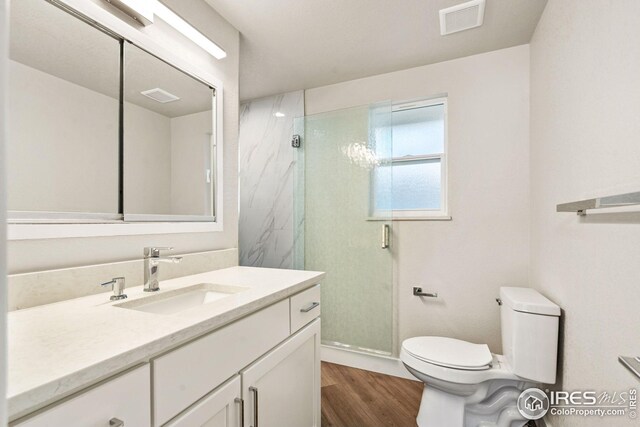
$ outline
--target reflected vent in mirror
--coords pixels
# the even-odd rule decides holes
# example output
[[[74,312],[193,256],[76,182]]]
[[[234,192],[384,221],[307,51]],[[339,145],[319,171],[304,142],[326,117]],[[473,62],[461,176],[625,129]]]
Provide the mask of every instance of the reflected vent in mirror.
[[[167,103],[175,101],[180,100],[180,98],[162,89],[158,88],[147,90],[140,92],[141,94],[161,103]]]

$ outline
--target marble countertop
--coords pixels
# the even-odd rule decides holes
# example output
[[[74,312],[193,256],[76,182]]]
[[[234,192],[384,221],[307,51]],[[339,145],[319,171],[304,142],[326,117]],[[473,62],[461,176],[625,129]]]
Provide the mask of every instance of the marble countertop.
[[[15,419],[135,365],[147,361],[152,357],[303,290],[317,283],[324,277],[324,273],[317,272],[247,267],[233,267],[159,282],[162,293],[201,283],[209,283],[244,287],[248,289],[213,302],[170,315],[149,313],[114,306],[124,301],[109,301],[109,292],[8,313],[8,405],[10,419]],[[125,289],[129,301],[158,294],[144,293],[141,286]]]

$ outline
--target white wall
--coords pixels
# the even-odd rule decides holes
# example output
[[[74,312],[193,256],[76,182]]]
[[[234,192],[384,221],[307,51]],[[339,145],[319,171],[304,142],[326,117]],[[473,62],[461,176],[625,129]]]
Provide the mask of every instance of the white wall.
[[[148,214],[171,214],[171,179],[172,163],[171,140],[171,119],[163,115],[131,103],[126,103],[124,110],[124,145],[125,149],[124,158],[124,205],[125,213]]]
[[[8,3],[4,0],[0,0],[0,426],[6,425],[6,373],[7,369],[6,321],[7,289],[6,284],[6,223],[5,219],[6,205],[6,199],[5,186],[6,180],[5,157],[6,119],[6,98],[7,62],[8,52],[7,48],[8,28]]]
[[[9,106],[10,122],[7,149],[8,197],[8,210],[33,210],[118,213],[118,100],[12,60],[9,60]]]
[[[224,232],[159,235],[61,239],[49,240],[13,241],[8,244],[9,257],[8,262],[9,272],[14,273],[141,258],[142,248],[149,245],[174,246],[178,252],[193,252],[237,247],[237,214],[237,180],[238,93],[239,32],[202,0],[167,0],[167,5],[213,40],[220,44],[226,51],[228,56],[222,60],[217,60],[186,38],[161,21],[138,30],[152,37],[160,44],[194,65],[218,77],[224,83],[224,118],[223,122],[224,138]],[[100,0],[92,0],[95,4],[111,11],[113,6]]]
[[[555,204],[619,192],[640,191],[640,2],[633,0],[553,0],[548,3],[531,43],[531,284],[563,308],[562,355],[558,387],[567,390],[625,391],[639,382],[617,362],[617,355],[640,355],[640,213],[592,213],[581,219],[574,214],[555,212]],[[601,426],[604,422],[596,418],[564,417],[552,420],[554,426]],[[607,418],[606,426],[634,424],[626,418]]]
[[[205,199],[210,187],[205,178],[205,162],[207,158],[211,158],[212,111],[204,111],[170,119],[171,120],[171,211],[175,214],[183,214],[200,215],[211,214],[211,198]]]
[[[398,297],[397,316],[399,341],[415,335],[443,335],[481,343],[488,343],[492,351],[501,352],[499,316],[495,300],[501,285],[527,286],[529,263],[529,48],[525,45],[450,61],[313,89],[305,91],[305,111],[306,115],[384,100],[400,101],[449,94],[449,199],[452,221],[415,221],[395,222],[393,245]],[[413,285],[420,285],[428,291],[437,291],[440,297],[436,300],[413,297],[411,291]]]
[[[17,62],[9,60],[9,108],[11,120],[7,150],[7,168],[9,188],[8,210],[63,211],[118,213],[118,100]],[[171,123],[169,118],[128,102],[125,106],[125,207],[129,213],[171,213],[171,194],[167,191],[171,183]]]

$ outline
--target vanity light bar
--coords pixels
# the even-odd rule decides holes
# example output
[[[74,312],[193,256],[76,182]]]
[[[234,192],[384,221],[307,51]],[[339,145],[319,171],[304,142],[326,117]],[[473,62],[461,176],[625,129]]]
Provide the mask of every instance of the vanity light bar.
[[[154,19],[154,3],[158,0],[107,0],[107,2],[120,9],[145,26],[152,24]]]
[[[158,17],[198,45],[217,59],[222,59],[227,56],[225,51],[219,46],[204,35],[166,6],[159,0],[106,0],[111,4],[135,19],[143,25],[151,25],[154,21],[154,16]]]
[[[220,47],[201,33],[178,15],[159,1],[155,1],[155,5],[154,14],[208,52],[217,59],[222,59],[227,56],[226,52]]]

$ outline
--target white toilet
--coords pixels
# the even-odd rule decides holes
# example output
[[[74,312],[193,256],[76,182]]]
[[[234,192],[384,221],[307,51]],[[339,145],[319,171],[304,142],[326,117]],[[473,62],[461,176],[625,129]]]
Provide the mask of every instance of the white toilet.
[[[417,423],[419,427],[517,427],[523,426],[527,421],[519,412],[516,406],[517,399],[522,391],[539,383],[555,384],[560,308],[555,304],[531,288],[503,287],[500,291],[502,342],[504,355],[491,354],[486,344],[475,344],[451,338],[428,336],[407,339],[402,344],[400,358],[410,372],[425,383]]]

